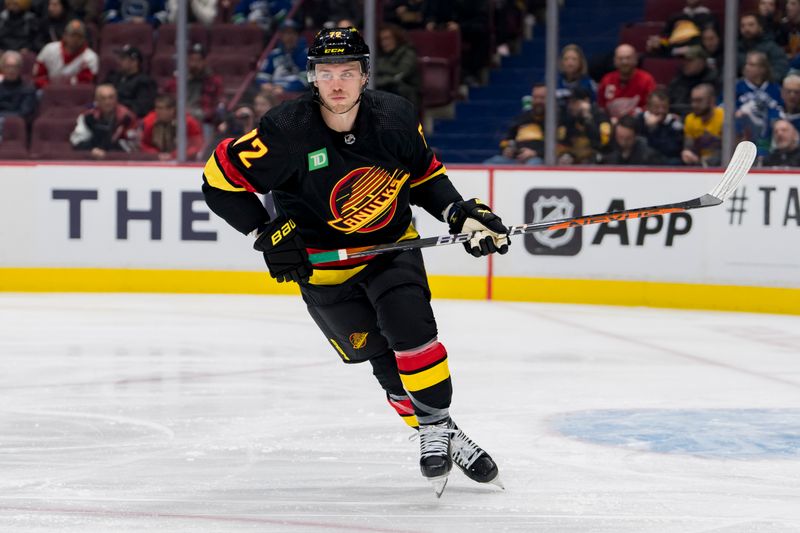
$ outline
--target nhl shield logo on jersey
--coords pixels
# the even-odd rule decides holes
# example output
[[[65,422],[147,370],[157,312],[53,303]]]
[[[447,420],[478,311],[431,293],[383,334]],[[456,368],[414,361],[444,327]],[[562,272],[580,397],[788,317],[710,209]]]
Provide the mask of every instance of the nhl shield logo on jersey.
[[[391,173],[377,166],[361,167],[350,172],[335,185],[330,195],[330,209],[335,219],[327,222],[330,226],[344,233],[366,233],[378,230],[386,226],[393,219],[397,206],[396,200],[403,186],[410,176],[409,172],[404,172],[398,169]]]
[[[349,335],[349,340],[353,347],[353,348],[357,350],[363,348],[366,344],[367,340],[368,332],[356,332]]]

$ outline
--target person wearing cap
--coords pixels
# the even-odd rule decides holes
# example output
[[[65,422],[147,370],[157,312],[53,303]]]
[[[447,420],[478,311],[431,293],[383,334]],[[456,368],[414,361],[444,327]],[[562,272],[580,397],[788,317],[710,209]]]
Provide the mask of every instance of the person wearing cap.
[[[542,83],[536,83],[531,90],[531,103],[530,108],[525,110],[514,118],[510,125],[506,134],[500,142],[501,153],[486,159],[484,163],[490,165],[539,165],[543,163],[546,92],[546,86]]]
[[[686,0],[686,4],[682,10],[670,16],[662,31],[661,35],[653,35],[648,38],[646,45],[648,54],[663,55],[683,55],[685,47],[700,44],[701,30],[709,25],[716,26],[717,21],[707,6],[702,5],[703,0]]]
[[[116,69],[110,72],[107,76],[105,82],[114,86],[117,90],[119,102],[133,111],[141,119],[153,109],[157,88],[156,82],[147,74],[141,71],[143,58],[141,51],[136,47],[129,44],[117,51],[118,64]]]
[[[670,110],[674,113],[684,116],[691,111],[691,92],[694,87],[702,83],[711,83],[719,95],[720,85],[719,73],[710,67],[707,62],[708,55],[701,46],[689,46],[684,53],[679,73],[669,83],[667,91],[670,103]]]
[[[99,66],[99,59],[96,53],[87,45],[87,31],[83,22],[73,18],[66,26],[61,41],[49,43],[41,50],[36,59],[33,75],[35,85],[40,89],[51,83],[82,84],[95,84]]]
[[[207,134],[223,119],[218,112],[224,102],[223,85],[221,77],[211,71],[206,62],[207,49],[200,43],[193,43],[189,49],[187,65],[188,73],[186,106],[189,113],[196,119],[206,126]],[[177,78],[173,77],[165,85],[164,92],[176,96],[177,92]]]
[[[256,83],[270,92],[275,92],[274,88],[279,88],[277,92],[302,92],[307,90],[308,84],[305,70],[308,50],[306,40],[299,33],[299,25],[294,21],[290,19],[283,22],[279,31],[279,44],[274,48],[260,67],[256,77]]]
[[[412,204],[422,208],[438,220],[447,223],[452,234],[468,233],[464,248],[475,257],[508,252],[508,229],[486,204],[476,199],[464,200],[447,176],[446,169],[426,143],[416,110],[409,101],[397,95],[365,89],[371,72],[369,49],[356,28],[322,30],[317,35],[306,59],[310,92],[271,109],[250,133],[222,141],[204,167],[202,188],[208,207],[238,231],[255,239],[254,248],[262,253],[270,274],[278,282],[297,282],[304,302],[331,349],[344,363],[368,362],[389,403],[406,424],[419,429],[421,471],[440,496],[453,464],[479,483],[498,483],[498,468],[489,455],[466,436],[451,419],[449,411],[453,386],[449,371],[448,354],[438,337],[422,255],[418,249],[311,263],[309,253],[415,240],[419,238],[412,219]],[[272,218],[255,193],[273,194],[276,212]],[[302,354],[285,354],[288,361]]]

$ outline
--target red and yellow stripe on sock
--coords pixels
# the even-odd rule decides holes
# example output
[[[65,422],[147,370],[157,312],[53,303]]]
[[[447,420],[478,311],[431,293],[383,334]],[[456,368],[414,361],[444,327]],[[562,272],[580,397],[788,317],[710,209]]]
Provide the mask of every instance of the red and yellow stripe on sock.
[[[448,379],[450,375],[447,359],[447,353],[443,345],[436,340],[429,344],[415,350],[395,352],[400,378],[405,390],[410,393],[422,391],[432,388]]]
[[[390,405],[404,421],[408,425],[413,428],[417,428],[419,426],[417,418],[415,414],[414,408],[408,396],[398,396],[387,393],[387,399]]]

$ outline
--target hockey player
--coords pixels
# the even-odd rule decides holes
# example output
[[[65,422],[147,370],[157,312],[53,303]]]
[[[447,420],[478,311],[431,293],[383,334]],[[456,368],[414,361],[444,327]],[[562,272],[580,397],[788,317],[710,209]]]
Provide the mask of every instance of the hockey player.
[[[321,30],[309,50],[307,69],[311,93],[271,109],[252,132],[220,143],[205,165],[203,191],[209,207],[240,232],[255,237],[254,249],[262,252],[271,276],[279,282],[297,282],[310,314],[341,359],[348,364],[368,361],[390,404],[408,425],[419,429],[421,473],[432,482],[437,496],[442,495],[453,461],[471,480],[499,484],[497,466],[489,455],[466,436],[448,415],[452,392],[446,349],[438,340],[425,270],[420,250],[396,252],[311,266],[307,253],[419,238],[412,224],[411,204],[420,206],[440,220],[447,221],[451,233],[479,231],[465,246],[474,257],[508,251],[508,231],[498,216],[477,199],[464,200],[446,176],[446,170],[427,145],[412,104],[398,96],[365,89],[369,74],[369,49],[356,28]],[[255,193],[273,192],[278,216],[271,220]]]

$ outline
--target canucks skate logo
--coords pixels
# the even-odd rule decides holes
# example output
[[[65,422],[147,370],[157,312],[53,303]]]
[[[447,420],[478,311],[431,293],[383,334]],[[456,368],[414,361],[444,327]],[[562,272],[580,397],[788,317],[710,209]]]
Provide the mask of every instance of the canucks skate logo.
[[[350,172],[335,185],[330,196],[330,208],[334,219],[327,222],[332,227],[347,234],[356,233],[366,233],[376,231],[388,225],[396,212],[398,195],[411,174],[397,169],[392,174],[379,167],[361,167]]]
[[[357,350],[363,348],[366,344],[368,332],[357,332],[353,333],[349,336],[349,340],[353,347],[353,348]]]
[[[525,206],[526,220],[535,222],[550,221],[574,217],[582,214],[582,200],[579,192],[573,189],[532,189],[525,197]],[[581,249],[582,228],[574,227],[561,230],[537,232],[525,235],[525,247],[531,253],[537,255],[576,255]]]

